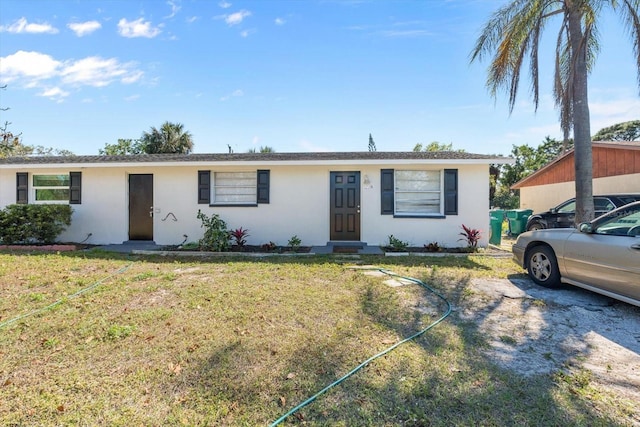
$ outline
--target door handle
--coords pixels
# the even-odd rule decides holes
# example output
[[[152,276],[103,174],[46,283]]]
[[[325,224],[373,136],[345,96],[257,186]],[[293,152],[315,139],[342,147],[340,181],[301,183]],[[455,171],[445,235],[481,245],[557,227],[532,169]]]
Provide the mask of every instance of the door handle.
[[[631,245],[632,250],[633,249],[640,250],[640,244],[633,244],[635,245]]]
[[[153,206],[150,207],[149,216],[152,217],[153,217]]]

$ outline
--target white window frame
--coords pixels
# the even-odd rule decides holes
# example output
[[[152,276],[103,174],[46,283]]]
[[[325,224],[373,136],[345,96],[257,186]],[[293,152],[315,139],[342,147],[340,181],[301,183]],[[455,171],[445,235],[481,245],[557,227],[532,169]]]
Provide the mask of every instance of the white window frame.
[[[69,173],[40,173],[38,174],[32,174],[30,182],[31,184],[31,198],[34,204],[69,204],[69,198],[71,190],[71,179]],[[35,185],[36,177],[41,177],[44,176],[65,176],[67,180],[67,186],[55,186]],[[37,195],[39,190],[67,190],[67,196],[65,199],[45,200],[38,200]]]
[[[438,170],[426,169],[422,170],[416,169],[407,170],[403,169],[396,169],[394,172],[394,216],[403,217],[430,217],[437,216],[439,217],[444,215],[444,170]],[[410,173],[432,173],[438,175],[438,190],[399,190],[399,183],[403,180],[399,179],[399,175]],[[438,208],[437,212],[418,211],[417,212],[403,211],[399,211],[399,205],[406,200],[406,196],[403,201],[401,195],[413,194],[437,194],[438,200]]]
[[[257,170],[250,171],[212,171],[211,184],[211,205],[231,205],[250,206],[257,205]],[[223,179],[222,175],[233,175],[237,175],[239,179],[246,180],[251,180],[251,184],[231,185],[227,183],[222,183]],[[251,196],[251,200],[228,200],[221,197],[226,190],[228,196],[242,197]],[[229,192],[234,189],[244,190],[237,193]],[[224,180],[233,179],[228,176]],[[221,190],[219,195],[219,190]]]

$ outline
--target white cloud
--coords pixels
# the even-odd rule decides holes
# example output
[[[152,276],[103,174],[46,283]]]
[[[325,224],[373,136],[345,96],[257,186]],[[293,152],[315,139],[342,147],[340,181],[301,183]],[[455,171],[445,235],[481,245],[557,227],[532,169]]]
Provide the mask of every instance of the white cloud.
[[[240,97],[244,96],[244,94],[243,90],[239,89],[236,90],[230,94],[222,97],[219,99],[222,101],[226,101],[230,99],[232,97]]]
[[[130,102],[134,101],[140,98],[140,96],[139,94],[135,94],[124,98],[125,101]]]
[[[18,86],[27,89],[39,90],[38,95],[59,101],[70,95],[68,87],[90,86],[95,87],[103,87],[116,82],[124,84],[130,84],[141,80],[144,75],[143,71],[137,69],[134,63],[121,63],[115,58],[105,59],[97,56],[74,60],[59,61],[49,55],[38,52],[31,52],[19,51],[14,54],[4,57],[0,57],[0,74],[2,78],[1,85],[12,81]]]
[[[171,8],[171,12],[169,16],[164,17],[168,19],[172,18],[180,11],[181,7],[176,1],[169,0],[168,2],[167,0],[167,6],[168,4]]]
[[[331,150],[325,147],[319,146],[308,140],[304,139],[300,141],[298,145],[302,148],[303,151],[310,152],[327,152],[331,151]]]
[[[141,37],[152,38],[161,33],[161,26],[156,27],[152,27],[151,22],[146,21],[142,18],[132,21],[122,18],[118,23],[118,31],[121,36],[130,38]]]
[[[199,18],[197,16],[193,16],[188,18],[187,17],[186,22],[190,24],[198,20]]]
[[[48,98],[57,102],[62,102],[68,95],[69,97],[69,92],[65,91],[62,89],[58,87],[54,87],[45,90],[41,93],[38,95],[40,96]]]
[[[219,7],[225,9],[226,9],[232,6],[232,4],[228,2],[224,1],[220,1],[218,4]]]
[[[114,58],[106,59],[96,56],[75,61],[66,65],[60,74],[64,83],[76,85],[83,85],[97,87],[101,87],[106,86],[115,81],[118,80],[125,84],[134,82],[140,79],[143,73],[137,70],[131,70],[133,64],[126,64],[120,63]]]
[[[88,21],[81,23],[71,23],[66,26],[74,32],[78,37],[82,37],[86,35],[90,34],[101,28],[101,24],[97,21]]]
[[[2,76],[3,82],[8,82],[20,79],[26,79],[25,84],[34,84],[34,81],[50,78],[56,74],[62,65],[62,63],[54,59],[48,55],[32,51],[28,52],[20,50],[14,54],[0,58],[0,76]]]
[[[394,38],[399,37],[419,37],[430,36],[434,34],[426,30],[388,30],[386,31],[382,31],[380,34],[385,37],[390,37]]]
[[[29,23],[26,18],[22,17],[13,23],[7,26],[0,26],[0,32],[7,32],[17,34],[25,33],[40,34],[54,34],[58,33],[58,30],[50,24],[46,23],[39,24],[35,23]]]
[[[240,36],[244,38],[245,38],[252,34],[256,32],[257,31],[253,29],[249,29],[247,30],[243,30],[240,32]]]
[[[225,22],[230,26],[237,25],[241,23],[247,17],[251,16],[251,12],[246,10],[242,10],[229,15],[228,14],[225,18]]]
[[[601,129],[615,124],[638,119],[638,113],[640,110],[640,100],[632,98],[622,98],[596,102],[590,102],[589,104],[591,119],[591,133],[594,134]]]
[[[287,22],[282,18],[279,18],[279,17],[275,19],[274,22],[277,25],[283,25]]]

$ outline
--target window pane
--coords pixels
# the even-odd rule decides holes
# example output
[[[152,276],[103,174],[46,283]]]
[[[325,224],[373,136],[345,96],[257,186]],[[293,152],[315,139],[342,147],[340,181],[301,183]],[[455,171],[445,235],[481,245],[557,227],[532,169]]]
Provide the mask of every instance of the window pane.
[[[414,171],[400,170],[395,172],[395,213],[401,215],[414,215],[437,214],[441,213],[441,171]]]
[[[252,204],[256,203],[257,197],[257,176],[255,172],[216,172],[214,175],[214,203],[225,204],[225,203],[234,204],[239,204],[243,203]]]
[[[35,193],[35,197],[36,201],[69,201],[69,189],[36,189]]]
[[[33,187],[69,187],[69,175],[33,175]]]
[[[396,191],[440,191],[440,171],[396,171]]]

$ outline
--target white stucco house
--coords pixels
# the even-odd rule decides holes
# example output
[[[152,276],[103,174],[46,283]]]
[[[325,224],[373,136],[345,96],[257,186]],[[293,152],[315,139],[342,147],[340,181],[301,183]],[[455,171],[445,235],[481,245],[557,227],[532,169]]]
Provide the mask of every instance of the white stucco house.
[[[259,245],[270,242],[283,245],[296,234],[304,245],[324,245],[328,242],[362,242],[372,245],[385,245],[390,234],[417,247],[432,242],[448,247],[465,246],[460,240],[461,224],[484,231],[480,246],[486,246],[489,233],[489,165],[510,162],[510,158],[458,152],[335,152],[331,153],[274,153],[98,156],[14,157],[0,159],[0,208],[15,203],[70,203],[74,211],[71,225],[60,237],[60,241],[111,244],[130,240],[153,241],[163,246],[201,239],[204,231],[197,217],[198,209],[208,215],[216,213],[233,229],[241,227],[249,230],[248,244]]]

